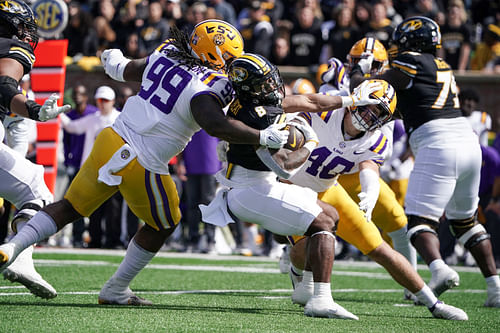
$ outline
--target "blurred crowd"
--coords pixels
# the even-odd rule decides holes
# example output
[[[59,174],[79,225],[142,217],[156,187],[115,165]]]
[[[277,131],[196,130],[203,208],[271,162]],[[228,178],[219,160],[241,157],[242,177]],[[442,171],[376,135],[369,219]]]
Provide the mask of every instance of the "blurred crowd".
[[[128,58],[139,58],[148,54],[164,40],[169,37],[169,28],[174,25],[188,32],[202,20],[216,18],[225,20],[238,28],[244,38],[246,51],[261,54],[277,65],[306,66],[313,70],[333,56],[345,62],[346,56],[354,42],[366,36],[377,38],[387,49],[392,30],[404,18],[416,15],[426,16],[436,21],[441,27],[443,45],[440,55],[456,70],[479,70],[500,72],[500,6],[498,1],[482,0],[300,0],[210,0],[201,1],[180,0],[68,0],[69,20],[67,27],[59,37],[69,39],[68,63],[75,63],[88,70],[99,63],[100,52],[107,48],[120,48]]]

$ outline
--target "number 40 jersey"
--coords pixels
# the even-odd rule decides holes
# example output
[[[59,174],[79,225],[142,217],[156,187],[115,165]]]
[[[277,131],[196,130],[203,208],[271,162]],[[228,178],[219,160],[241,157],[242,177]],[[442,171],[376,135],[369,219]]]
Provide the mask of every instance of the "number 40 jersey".
[[[382,130],[378,129],[374,131],[366,132],[359,138],[346,140],[344,138],[342,125],[346,109],[336,109],[338,110],[320,113],[303,113],[300,115],[307,119],[317,134],[319,139],[319,145],[311,154],[309,158],[297,173],[290,178],[291,182],[297,185],[308,187],[319,193],[325,191],[336,183],[339,174],[350,174],[359,171],[359,163],[367,160],[371,160],[381,166],[392,150],[392,127],[392,123],[383,126]],[[383,133],[391,133],[390,135]]]
[[[233,89],[226,75],[203,67],[190,68],[181,64],[176,60],[168,57],[167,50],[176,47],[167,41],[161,45],[149,56],[147,65],[143,74],[141,87],[138,94],[129,98],[126,103],[122,112],[113,125],[113,129],[136,151],[140,164],[150,171],[162,174],[168,174],[168,161],[182,151],[200,127],[192,116],[190,104],[192,99],[203,94],[211,96],[217,100],[223,109],[233,99]]]

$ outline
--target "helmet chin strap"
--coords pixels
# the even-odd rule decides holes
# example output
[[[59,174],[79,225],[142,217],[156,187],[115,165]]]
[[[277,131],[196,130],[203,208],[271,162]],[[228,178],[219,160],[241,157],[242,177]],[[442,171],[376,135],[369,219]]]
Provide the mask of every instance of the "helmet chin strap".
[[[365,132],[366,130],[361,124],[358,120],[356,116],[355,116],[353,112],[351,112],[351,122],[354,127],[358,130],[362,132]]]

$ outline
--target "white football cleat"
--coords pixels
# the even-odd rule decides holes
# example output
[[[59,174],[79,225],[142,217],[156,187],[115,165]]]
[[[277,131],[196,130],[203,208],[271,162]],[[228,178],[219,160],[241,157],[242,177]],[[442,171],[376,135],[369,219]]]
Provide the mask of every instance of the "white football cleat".
[[[436,297],[438,297],[444,292],[449,289],[459,286],[459,276],[457,272],[448,266],[447,266],[440,269],[433,273],[430,281],[428,284],[429,288],[432,290]]]
[[[355,315],[345,309],[340,305],[334,302],[332,298],[327,296],[314,296],[309,299],[306,305],[304,310],[304,314],[311,317],[319,317],[340,319],[344,319],[359,320],[359,318]]]
[[[484,305],[486,307],[491,307],[500,308],[500,289],[498,288],[494,290],[488,290],[486,303],[485,301]]]
[[[292,301],[294,304],[298,304],[304,306],[313,295],[314,293],[314,287],[313,285],[311,289],[307,287],[301,282],[296,285],[294,290],[292,294]]]
[[[5,243],[5,244],[0,245],[0,272],[3,272],[13,261],[14,254],[15,252],[15,248],[13,244],[9,243]]]
[[[462,310],[453,306],[446,304],[439,300],[433,307],[429,309],[431,312],[434,318],[437,318],[449,320],[458,320],[463,321],[468,320],[467,314]]]
[[[46,281],[42,277],[35,269],[32,257],[33,250],[33,246],[30,246],[22,251],[17,257],[3,272],[4,279],[6,279],[12,282],[16,282],[20,283],[30,290],[30,292],[36,296],[46,299],[51,299],[57,296],[56,290]],[[4,253],[5,248],[0,250]]]
[[[111,280],[108,280],[100,291],[98,299],[98,304],[103,305],[120,305],[143,306],[150,306],[154,304],[150,301],[137,296],[127,286],[127,290],[116,290],[113,288]]]
[[[289,272],[290,266],[290,258],[289,253],[291,246],[292,245],[284,245],[282,249],[282,253],[279,260],[279,265],[280,273],[285,274],[287,274]]]

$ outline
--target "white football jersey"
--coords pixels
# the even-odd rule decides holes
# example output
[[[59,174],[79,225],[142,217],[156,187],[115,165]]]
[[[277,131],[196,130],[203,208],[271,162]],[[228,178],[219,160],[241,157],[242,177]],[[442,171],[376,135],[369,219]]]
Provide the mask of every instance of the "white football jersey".
[[[147,65],[144,71],[140,90],[138,94],[129,98],[126,103],[121,114],[116,120],[113,127],[137,153],[140,164],[150,171],[162,174],[168,174],[168,161],[182,151],[193,136],[200,128],[191,114],[190,103],[194,97],[204,94],[210,95],[217,99],[223,108],[233,99],[233,89],[226,75],[212,70],[196,68],[192,69],[167,56],[166,51],[175,47],[166,41],[149,56]]]
[[[319,139],[319,145],[311,154],[308,159],[296,174],[291,177],[290,181],[295,184],[310,188],[317,192],[323,192],[335,184],[338,175],[354,173],[359,171],[359,163],[370,159],[379,165],[383,163],[392,146],[391,142],[392,136],[388,137],[380,130],[365,133],[362,137],[355,139],[345,140],[342,132],[342,123],[346,109],[338,109],[333,111],[318,113],[303,113],[317,134]]]
[[[491,117],[488,113],[479,111],[473,111],[469,117],[467,117],[475,133],[478,135],[480,144],[484,146],[488,146],[488,131],[490,131],[492,127],[492,121]]]

